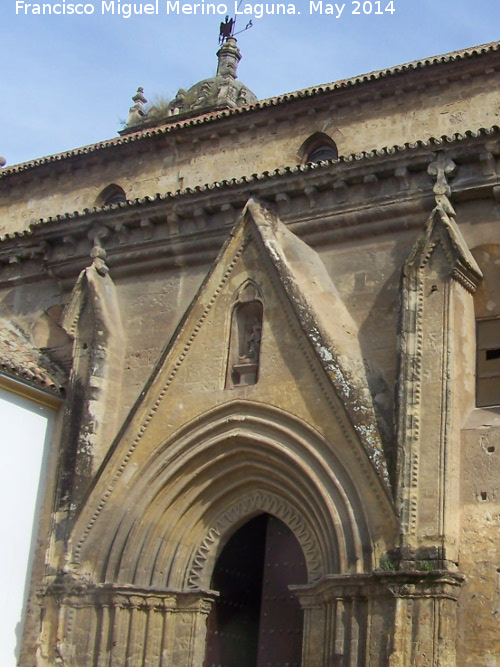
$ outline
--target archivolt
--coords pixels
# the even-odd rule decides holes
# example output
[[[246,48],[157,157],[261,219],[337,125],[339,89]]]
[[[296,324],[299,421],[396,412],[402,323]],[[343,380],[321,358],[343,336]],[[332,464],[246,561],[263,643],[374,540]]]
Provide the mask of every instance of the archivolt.
[[[98,573],[99,580],[163,588],[208,587],[215,560],[232,533],[253,515],[263,512],[273,514],[285,522],[296,536],[304,551],[310,582],[327,573],[364,571],[371,568],[372,541],[361,501],[354,483],[340,462],[334,447],[309,426],[283,411],[256,403],[235,401],[214,409],[196,419],[156,448],[149,458],[128,481],[126,490],[111,496],[104,511],[82,546],[81,562],[90,565],[89,570]]]
[[[320,560],[316,545],[303,517],[290,504],[274,495],[260,492],[256,492],[225,511],[217,520],[206,536],[196,553],[189,570],[187,586],[194,589],[208,588],[210,584],[210,577],[216,558],[228,536],[242,523],[260,512],[265,512],[273,515],[282,520],[292,531],[296,536],[303,550],[308,570],[309,580],[314,581],[320,577]]]

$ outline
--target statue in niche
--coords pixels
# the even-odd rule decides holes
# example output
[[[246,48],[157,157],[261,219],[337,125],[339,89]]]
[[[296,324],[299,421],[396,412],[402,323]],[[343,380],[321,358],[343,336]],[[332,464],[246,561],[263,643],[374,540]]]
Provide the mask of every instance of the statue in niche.
[[[245,328],[243,340],[243,354],[240,354],[239,359],[241,363],[249,362],[250,363],[258,363],[260,349],[260,345],[262,325],[260,320],[258,317],[254,317],[252,321],[247,321]]]
[[[263,307],[260,300],[248,300],[248,295],[245,290],[239,296],[239,305],[234,309],[233,316],[229,360],[230,365],[228,370],[227,385],[232,387],[253,385],[257,383],[259,367],[262,329]]]

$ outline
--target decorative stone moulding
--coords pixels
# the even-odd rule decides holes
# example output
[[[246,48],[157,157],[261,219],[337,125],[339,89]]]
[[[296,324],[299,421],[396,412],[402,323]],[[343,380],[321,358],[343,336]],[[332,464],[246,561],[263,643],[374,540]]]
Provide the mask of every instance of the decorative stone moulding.
[[[428,169],[436,179],[434,190],[437,205],[429,217],[404,265],[401,290],[402,317],[399,337],[400,371],[397,400],[399,468],[398,499],[401,509],[403,545],[413,548],[432,547],[442,550],[443,560],[452,570],[457,559],[458,527],[455,510],[458,503],[460,462],[456,443],[460,441],[460,425],[464,410],[459,401],[465,406],[472,400],[473,386],[470,382],[471,341],[462,337],[463,325],[455,320],[470,317],[470,324],[475,326],[472,295],[483,277],[453,217],[454,211],[448,197],[451,191],[446,178],[455,172],[455,165],[442,154]],[[439,429],[433,420],[436,411],[440,414]],[[422,497],[428,498],[425,513],[422,509]]]
[[[87,236],[90,226],[105,223],[113,230],[105,241],[109,264],[117,270],[133,273],[149,260],[167,264],[182,255],[186,261],[211,263],[220,245],[225,229],[243,206],[250,192],[255,189],[256,179],[252,177],[234,180],[212,186],[115,205],[97,214],[89,210],[80,214],[70,214],[32,225],[31,231],[5,238],[0,243],[0,264],[4,265],[3,280],[8,282],[21,271],[36,271],[36,259],[44,258],[53,273],[62,279],[71,281],[84,266],[90,246]],[[279,170],[257,179],[263,200],[277,203],[280,214],[293,230],[312,245],[399,230],[403,219],[406,226],[416,227],[421,221],[422,207],[431,207],[431,192],[422,200],[422,192],[430,190],[427,169],[435,159],[435,154],[416,147],[410,151],[417,154],[399,157],[388,172],[384,158],[375,158],[375,162],[356,161]],[[460,143],[455,140],[449,144],[441,144],[446,155],[460,160],[460,174],[454,181],[455,196],[468,199],[486,194],[481,162],[478,158],[484,153],[483,142],[476,146],[476,152],[464,161]],[[61,245],[60,236],[67,237],[68,221],[71,220],[72,246]],[[206,231],[202,248],[188,241],[201,231]],[[376,185],[358,182],[371,173],[380,180]],[[385,218],[381,221],[377,211],[379,205],[384,205]],[[20,266],[18,270],[12,262],[24,263],[34,260],[30,267]],[[494,189],[498,177],[494,174],[488,176]],[[406,179],[404,190],[400,187],[402,178]],[[71,250],[71,262],[65,249]],[[311,209],[311,195],[315,203]],[[426,142],[436,147],[439,143]]]
[[[104,475],[93,488],[93,499],[81,513],[74,528],[72,560],[84,566],[93,543],[98,539],[100,565],[95,569],[120,567],[116,560],[144,558],[148,551],[137,536],[127,549],[118,546],[121,539],[130,540],[125,526],[133,515],[126,519],[113,546],[113,556],[105,552],[105,536],[100,537],[107,505],[114,506],[114,497],[121,487],[121,478],[138,452],[146,446],[152,426],[162,415],[177,377],[196,349],[198,338],[247,248],[257,248],[273,282],[273,289],[279,290],[293,328],[300,339],[306,336],[309,343],[302,346],[329,409],[341,425],[343,436],[352,443],[349,448],[357,452],[356,468],[392,525],[394,517],[389,496],[383,450],[369,397],[362,375],[362,361],[353,324],[347,326],[344,320],[348,316],[319,258],[270,214],[252,201],[240,219],[180,326],[178,337],[166,350],[141,402],[144,406],[127,426],[108,461],[114,472]],[[206,417],[199,416],[194,424],[175,434],[160,447],[156,446],[148,470],[153,471],[157,465],[165,466],[165,459],[160,453],[179,449],[179,457],[186,457],[186,470],[196,463],[197,485],[202,478],[201,459],[203,450],[213,442],[235,440],[256,456],[254,485],[262,467],[266,470],[274,459],[260,452],[262,447],[274,452],[275,442],[282,442],[286,449],[301,451],[299,458],[311,456],[310,440],[320,436],[310,433],[306,439],[291,416],[268,409],[259,404],[236,402],[224,387],[226,401],[231,401]],[[350,525],[346,518],[342,521],[343,529],[348,531],[337,544],[336,531],[323,520],[322,526],[316,525],[315,510],[308,510],[308,523],[315,526],[316,540],[334,540],[329,547],[321,547],[334,560],[322,569],[349,567],[347,563],[364,563],[372,557],[369,548],[360,551],[360,545],[370,540],[354,486],[343,489],[345,472],[336,473],[337,457],[320,438],[316,447],[329,452],[328,475],[338,476],[330,493],[339,496],[338,507],[353,504],[352,510],[342,509],[342,514],[357,516],[356,524]],[[171,572],[184,572],[193,581],[195,563],[211,540],[214,544],[227,515],[214,504],[210,517],[199,518],[201,528],[207,522],[215,531],[201,533],[188,563],[164,568]],[[316,290],[321,282],[322,304],[327,297],[337,304],[328,311],[338,313],[334,321],[327,323],[322,316],[313,317],[310,310],[318,308],[293,259],[299,256],[304,260],[304,253],[308,254],[308,264],[316,280]],[[308,506],[307,495],[315,496],[319,490],[301,491],[303,509],[299,511],[288,490],[271,502],[272,492],[264,487],[258,488],[263,507],[276,507],[291,528],[296,525],[293,516],[300,516]],[[135,488],[138,494],[136,511],[149,512],[147,502],[151,494],[168,492],[169,487],[161,474],[148,482],[142,477]],[[258,300],[263,285],[245,282],[237,290],[237,301]],[[304,478],[300,483],[293,465],[288,476],[296,480],[295,496],[303,485],[313,483]],[[347,413],[340,407],[339,396],[346,397],[348,392],[351,409]],[[316,576],[315,558],[308,556],[311,576]],[[186,540],[190,543],[198,534],[192,525]],[[308,555],[310,549],[299,532],[298,540]],[[161,563],[172,557],[167,550],[156,562]],[[218,477],[215,470],[209,478],[211,486]],[[336,347],[349,348],[349,354],[341,354]],[[281,462],[281,470],[293,462]],[[250,509],[256,498],[244,506]],[[190,497],[187,489],[182,499]],[[309,317],[316,322],[312,328]]]
[[[238,386],[247,386],[256,384],[258,379],[259,364],[263,317],[263,307],[262,296],[256,283],[248,280],[240,288],[236,294],[232,312],[232,322],[230,336],[228,356],[228,366],[226,374],[226,388],[232,388]]]
[[[202,666],[205,645],[206,619],[216,594],[209,589],[215,562],[228,540],[240,526],[258,514],[267,513],[280,519],[293,533],[304,554],[309,586],[334,573],[369,573],[382,552],[395,545],[399,529],[388,486],[383,450],[370,401],[355,327],[319,257],[258,202],[249,201],[148,382],[135,409],[115,441],[72,526],[68,542],[70,553],[60,587],[46,588],[44,627],[57,627],[55,643],[43,649],[61,656],[69,667],[81,667],[81,657],[91,645],[90,664],[162,664]],[[278,322],[286,321],[294,345],[287,346],[290,365],[299,361],[323,406],[323,424],[314,429],[303,419],[280,407],[271,406],[259,393],[266,382],[261,375],[252,386],[253,401],[235,395],[239,388],[215,387],[219,400],[203,413],[196,398],[183,397],[183,409],[194,399],[196,410],[187,421],[179,411],[176,387],[194,367],[204,383],[212,381],[212,370],[199,365],[199,354],[214,356],[219,344],[214,331],[231,317],[231,306],[263,303],[263,346],[271,344],[265,333],[270,299]],[[345,648],[345,656],[366,655],[368,623],[359,621],[367,602],[352,604],[346,595],[346,627],[359,627],[360,646]],[[327,632],[328,602],[320,602],[322,619],[304,625],[304,644],[311,647],[320,628]],[[313,667],[315,657],[308,647],[303,664]],[[337,435],[325,438],[331,427]]]
[[[75,284],[63,315],[62,326],[73,341],[73,363],[68,394],[68,418],[65,423],[62,479],[59,502],[67,504],[70,499],[73,513],[84,496],[93,477],[103,459],[116,433],[118,408],[120,397],[124,347],[124,335],[116,292],[106,261],[107,255],[99,240],[110,231],[101,227],[93,231],[94,242],[90,253],[92,264],[81,272]]]
[[[268,493],[255,493],[228,508],[216,521],[203,540],[193,559],[192,564],[189,569],[188,582],[188,588],[199,590],[210,577],[215,562],[215,558],[220,552],[220,541],[224,535],[232,532],[232,526],[240,525],[245,520],[260,512],[269,513],[283,521],[292,531],[297,538],[303,550],[308,570],[308,577],[311,582],[319,578],[324,568],[320,549],[311,533],[307,527],[307,522],[293,506],[283,499]]]

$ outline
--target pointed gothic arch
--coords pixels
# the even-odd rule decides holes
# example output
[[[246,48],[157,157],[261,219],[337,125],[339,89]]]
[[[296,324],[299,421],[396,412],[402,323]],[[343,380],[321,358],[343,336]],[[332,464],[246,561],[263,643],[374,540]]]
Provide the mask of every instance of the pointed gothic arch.
[[[64,646],[81,647],[82,638],[99,626],[100,634],[93,643],[92,666],[110,658],[118,664],[128,659],[132,665],[149,655],[152,664],[184,664],[199,667],[203,666],[207,618],[216,595],[210,588],[216,560],[236,530],[258,514],[269,514],[285,524],[300,545],[307,568],[307,584],[298,586],[297,595],[304,612],[304,651],[302,664],[311,667],[318,658],[309,639],[321,627],[326,628],[338,596],[346,598],[345,627],[361,623],[358,631],[364,637],[368,630],[366,599],[353,604],[349,602],[352,591],[349,582],[360,580],[373,570],[381,548],[386,549],[391,538],[373,516],[373,502],[368,501],[376,478],[370,466],[349,471],[341,461],[346,442],[328,442],[306,422],[278,408],[246,400],[231,400],[200,415],[163,442],[127,478],[127,500],[113,503],[110,495],[88,499],[100,509],[84,532],[85,521],[77,520],[72,536],[75,583],[66,585],[60,622]],[[339,592],[331,599],[322,592],[324,586],[337,586]],[[349,649],[355,655],[364,655],[364,643]],[[166,644],[158,645],[158,637],[164,636]],[[331,646],[320,649],[327,655]]]
[[[243,525],[261,513],[269,514],[279,520],[288,527],[295,537],[303,552],[309,580],[313,581],[318,579],[321,574],[320,568],[321,564],[314,539],[303,516],[298,509],[285,500],[276,495],[259,491],[249,494],[223,512],[210,528],[193,558],[189,570],[187,584],[190,589],[206,588],[212,576],[214,565],[218,558],[233,535]]]
[[[245,401],[232,401],[201,416],[159,446],[129,486],[129,506],[109,511],[84,540],[75,539],[74,559],[84,564],[92,553],[94,572],[99,572],[101,582],[116,580],[141,585],[181,588],[208,588],[215,558],[238,521],[242,522],[258,511],[266,511],[284,521],[296,535],[305,552],[311,582],[330,572],[352,572],[373,568],[373,539],[361,494],[362,483],[370,484],[368,471],[360,472],[359,480],[353,480],[340,461],[339,444],[326,442],[319,434],[298,419],[275,408]],[[206,558],[198,576],[194,575],[205,552]]]
[[[266,513],[284,523],[296,539],[306,559],[307,580],[296,594],[304,610],[304,665],[314,666],[319,658],[310,634],[329,631],[328,642],[320,649],[326,661],[337,639],[329,619],[342,612],[346,628],[364,636],[363,642],[344,648],[354,661],[364,659],[368,632],[367,599],[352,602],[383,554],[393,547],[399,533],[397,519],[388,492],[383,452],[364,378],[356,328],[317,254],[256,203],[250,202],[185,315],[102,466],[73,525],[64,591],[48,589],[69,664],[92,637],[93,664],[175,664],[202,667],[207,617],[216,595],[210,588],[216,560],[235,530],[258,514]],[[228,363],[227,340],[235,304],[262,304],[266,298],[260,380],[237,391],[226,391],[224,381]],[[388,596],[376,576],[373,597]],[[337,313],[334,323],[324,315],[326,311]],[[284,340],[283,322],[288,323]]]

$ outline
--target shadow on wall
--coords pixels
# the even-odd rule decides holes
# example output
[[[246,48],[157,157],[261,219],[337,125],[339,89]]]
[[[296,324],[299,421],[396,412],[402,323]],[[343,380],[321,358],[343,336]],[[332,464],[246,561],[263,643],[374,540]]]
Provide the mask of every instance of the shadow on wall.
[[[411,243],[406,249],[396,248],[391,252],[391,264],[396,267],[382,285],[370,310],[359,329],[359,340],[364,362],[367,380],[372,396],[378,424],[381,434],[388,464],[392,487],[395,489],[397,448],[396,439],[396,403],[398,372],[398,337],[400,313],[399,300],[402,265],[411,248]],[[362,292],[358,295],[362,299]]]

